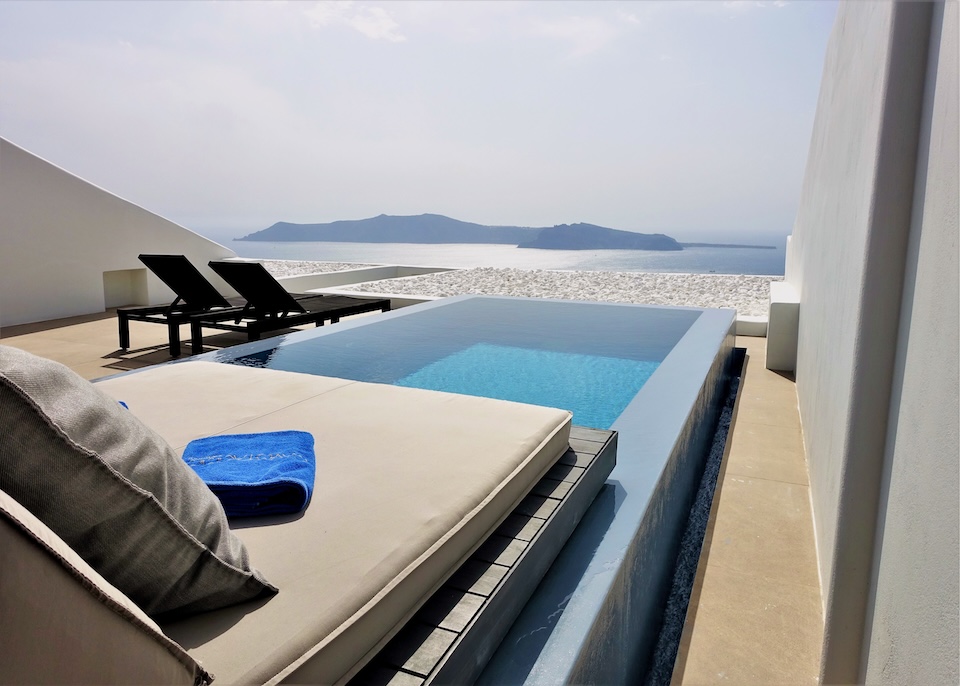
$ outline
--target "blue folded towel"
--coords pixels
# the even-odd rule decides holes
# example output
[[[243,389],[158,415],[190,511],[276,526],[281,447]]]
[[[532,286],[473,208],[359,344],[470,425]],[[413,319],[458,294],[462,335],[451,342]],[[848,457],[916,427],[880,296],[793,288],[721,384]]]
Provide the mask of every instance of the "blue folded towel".
[[[186,447],[183,458],[219,498],[228,516],[238,517],[295,513],[304,510],[311,498],[315,475],[314,439],[310,433],[299,431],[278,431],[261,433],[212,436],[191,441]]]

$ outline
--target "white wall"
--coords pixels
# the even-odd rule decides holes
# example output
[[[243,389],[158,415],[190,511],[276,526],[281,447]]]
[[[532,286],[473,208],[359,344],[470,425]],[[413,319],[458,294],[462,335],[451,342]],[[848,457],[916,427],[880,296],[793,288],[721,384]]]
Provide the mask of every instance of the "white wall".
[[[841,4],[828,49],[806,173],[784,279],[800,293],[796,379],[808,461],[824,603],[825,632],[821,678],[828,682],[853,682],[868,677],[895,681],[923,663],[930,682],[956,682],[957,643],[957,458],[956,197],[957,193],[956,4],[951,7],[942,44],[933,6],[926,3],[847,3]],[[921,578],[941,578],[940,601],[928,597],[928,607],[913,605],[893,587],[902,580],[918,585]],[[939,369],[941,384],[929,385],[925,374],[914,376],[921,362]],[[907,628],[923,624],[941,640],[932,642]],[[936,89],[946,77],[954,83],[940,92],[940,108],[934,117]],[[934,190],[924,172],[928,150],[936,185]],[[921,435],[929,424],[941,425],[939,439]],[[928,146],[930,131],[954,130]],[[934,335],[934,327],[941,336],[920,345],[916,338]],[[942,544],[946,549],[929,559],[923,556]],[[928,65],[931,29],[936,52]],[[915,540],[922,530],[926,543]]]
[[[205,266],[209,260],[235,256],[234,252],[95,186],[0,138],[0,327],[103,311],[106,307],[124,304],[151,304],[171,301],[174,295],[136,259],[139,253],[165,253],[186,254],[223,293],[234,293]]]
[[[909,241],[881,497],[862,678],[868,683],[958,684],[960,597],[960,525],[960,482],[958,425],[960,388],[960,295],[958,253],[958,202],[960,198],[958,124],[958,23],[958,3],[952,2],[936,8],[931,44],[932,68],[928,74],[915,203]]]
[[[423,267],[400,265],[385,265],[328,272],[298,275],[283,277],[278,279],[289,292],[304,292],[320,289],[328,289],[338,286],[352,285],[365,282],[444,272],[455,270],[450,268],[436,267]]]

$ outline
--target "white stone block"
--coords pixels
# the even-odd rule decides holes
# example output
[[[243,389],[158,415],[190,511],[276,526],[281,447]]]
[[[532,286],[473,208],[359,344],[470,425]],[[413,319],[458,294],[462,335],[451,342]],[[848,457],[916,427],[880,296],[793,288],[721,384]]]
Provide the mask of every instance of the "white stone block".
[[[770,287],[770,302],[767,329],[766,367],[771,370],[793,372],[796,367],[800,301],[799,295],[794,287],[787,282],[771,282]]]
[[[767,333],[767,316],[742,316],[738,315],[736,322],[736,336],[766,337]]]

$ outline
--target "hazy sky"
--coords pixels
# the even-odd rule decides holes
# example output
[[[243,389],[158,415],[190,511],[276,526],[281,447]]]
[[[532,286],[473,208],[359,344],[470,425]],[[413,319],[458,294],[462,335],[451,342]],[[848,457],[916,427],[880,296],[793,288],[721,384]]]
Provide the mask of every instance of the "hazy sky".
[[[548,225],[582,221],[618,228],[694,238],[744,232],[789,234],[796,212],[826,47],[837,5],[833,2],[180,2],[22,2],[0,1],[0,136],[94,183],[199,232],[245,233],[279,221],[308,222],[430,212],[486,224]]]

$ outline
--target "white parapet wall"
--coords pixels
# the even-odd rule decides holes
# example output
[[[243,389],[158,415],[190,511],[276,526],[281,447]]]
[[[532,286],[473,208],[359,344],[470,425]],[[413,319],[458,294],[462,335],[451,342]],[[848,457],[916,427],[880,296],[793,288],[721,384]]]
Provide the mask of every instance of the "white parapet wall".
[[[391,302],[391,309],[397,310],[401,308],[442,299],[442,297],[424,296],[412,296],[400,294],[367,292],[359,293],[352,291],[333,288],[325,288],[312,291],[319,294],[338,295],[382,299],[389,299]]]
[[[235,293],[206,266],[208,261],[236,256],[231,250],[98,187],[42,159],[0,137],[0,319],[0,327],[100,312],[110,307],[132,304],[154,304],[171,301],[175,295],[136,258],[141,253],[185,254],[225,295]]]
[[[756,316],[738,315],[736,321],[736,336],[764,337],[768,335],[768,316]]]
[[[440,299],[432,296],[414,296],[392,293],[359,293],[339,288],[369,282],[444,272],[456,271],[456,268],[401,265],[378,265],[334,271],[275,277],[289,293],[310,293],[355,296],[391,299],[391,309],[399,308]],[[262,259],[237,257],[230,261],[263,262]]]
[[[383,265],[378,266],[327,272],[280,277],[278,281],[290,292],[304,292],[372,281],[422,275],[441,272],[455,271],[451,268],[441,267],[422,267],[399,265]]]

